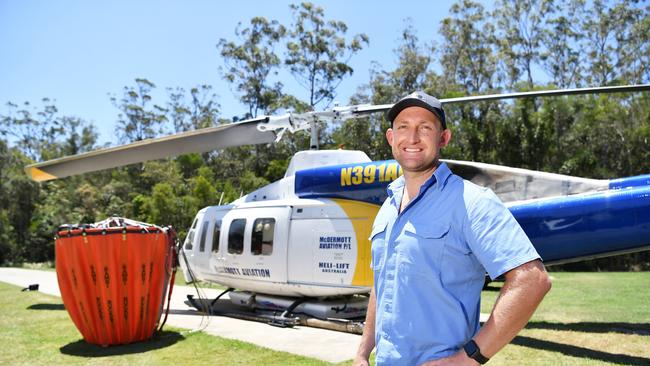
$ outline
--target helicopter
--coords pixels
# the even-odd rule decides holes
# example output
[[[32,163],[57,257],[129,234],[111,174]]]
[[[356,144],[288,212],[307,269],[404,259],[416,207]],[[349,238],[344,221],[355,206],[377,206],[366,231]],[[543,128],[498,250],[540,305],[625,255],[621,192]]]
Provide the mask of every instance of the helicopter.
[[[363,316],[366,301],[352,295],[369,294],[373,281],[370,252],[373,220],[386,196],[386,186],[403,173],[396,160],[373,161],[362,151],[338,150],[317,150],[317,123],[341,121],[387,111],[392,104],[334,107],[328,110],[260,117],[55,159],[26,166],[25,171],[34,181],[43,181],[193,152],[204,152],[236,146],[277,142],[287,132],[311,129],[311,150],[301,151],[293,156],[283,178],[247,194],[228,204],[205,207],[196,214],[181,249],[181,267],[187,281],[199,280],[217,283],[229,288],[231,301],[245,306],[284,309],[300,306],[322,318]],[[442,159],[455,174],[494,191],[514,215],[547,265],[578,261],[650,249],[650,174],[610,180],[584,178],[483,163]],[[539,91],[439,99],[443,105],[491,100],[597,93],[637,92],[650,90],[650,85],[638,85]],[[305,298],[320,300],[315,302],[304,302]]]

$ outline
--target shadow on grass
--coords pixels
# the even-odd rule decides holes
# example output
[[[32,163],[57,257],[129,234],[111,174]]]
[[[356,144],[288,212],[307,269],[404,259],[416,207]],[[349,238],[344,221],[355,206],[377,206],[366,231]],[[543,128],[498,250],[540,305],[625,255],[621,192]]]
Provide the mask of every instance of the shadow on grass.
[[[613,333],[630,334],[646,336],[650,336],[650,323],[634,323],[612,322],[588,322],[566,323],[536,322],[529,322],[526,326],[527,329],[543,329],[563,331],[573,331],[591,333]]]
[[[496,286],[488,284],[483,287],[482,291],[493,292],[497,292],[501,291],[501,286]]]
[[[560,343],[523,336],[517,336],[511,343],[521,346],[561,353],[567,356],[582,358],[586,358],[603,361],[611,363],[626,365],[650,365],[650,358],[639,357],[622,354],[615,354],[567,344]]]
[[[57,304],[42,303],[38,304],[33,304],[26,308],[29,310],[65,310],[65,306],[62,304]]]
[[[61,353],[69,355],[87,357],[101,357],[141,353],[167,347],[185,339],[180,333],[171,331],[163,331],[154,335],[150,340],[129,344],[104,347],[88,343],[82,340],[70,343],[60,348]]]

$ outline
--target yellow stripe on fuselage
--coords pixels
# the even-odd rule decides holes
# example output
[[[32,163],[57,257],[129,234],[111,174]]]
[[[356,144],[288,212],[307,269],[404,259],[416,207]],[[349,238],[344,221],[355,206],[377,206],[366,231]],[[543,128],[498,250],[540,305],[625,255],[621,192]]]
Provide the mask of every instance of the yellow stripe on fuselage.
[[[380,207],[377,205],[359,201],[340,199],[333,199],[344,211],[352,224],[354,229],[357,243],[357,259],[352,284],[354,286],[365,286],[370,287],[373,283],[373,274],[370,267],[371,259],[371,243],[369,238],[372,229],[372,225]]]

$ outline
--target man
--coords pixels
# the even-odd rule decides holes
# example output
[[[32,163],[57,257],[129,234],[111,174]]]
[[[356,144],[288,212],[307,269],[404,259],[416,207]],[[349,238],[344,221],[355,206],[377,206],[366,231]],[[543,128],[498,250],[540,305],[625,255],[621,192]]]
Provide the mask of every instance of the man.
[[[394,157],[401,165],[404,175],[389,185],[387,198],[376,217],[372,231],[372,265],[374,272],[374,285],[370,295],[364,332],[354,365],[366,365],[372,349],[376,346],[376,365],[477,365],[485,362],[513,339],[528,321],[551,285],[538,254],[512,215],[489,189],[479,187],[451,173],[446,164],[439,161],[440,150],[451,141],[451,131],[447,129],[444,110],[437,99],[422,92],[416,92],[403,98],[388,111],[387,116],[393,125],[385,132]],[[504,274],[505,282],[489,318],[479,330],[480,296],[486,271],[493,279]]]

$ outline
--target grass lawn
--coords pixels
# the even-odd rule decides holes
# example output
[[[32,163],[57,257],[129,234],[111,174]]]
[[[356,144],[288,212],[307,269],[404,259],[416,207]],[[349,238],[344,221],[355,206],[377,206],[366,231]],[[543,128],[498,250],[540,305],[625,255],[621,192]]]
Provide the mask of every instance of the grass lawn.
[[[553,286],[527,326],[514,341],[493,358],[490,364],[501,365],[650,365],[650,272],[567,273],[563,272],[551,272]],[[482,303],[482,312],[488,314],[498,294],[501,284],[495,283],[490,286],[490,290],[483,292]]]
[[[86,343],[81,337],[64,308],[61,299],[38,292],[21,292],[19,287],[0,282],[0,343],[2,347],[0,354],[0,365],[181,365],[190,363],[198,365],[329,365],[329,363],[255,346],[247,343],[208,335],[201,332],[191,333],[185,330],[166,327],[163,333],[155,337],[152,341],[104,348]]]
[[[634,273],[556,273],[552,273],[553,287],[529,324],[515,340],[490,361],[492,365],[650,365],[650,272]],[[259,347],[242,342],[166,327],[166,331],[149,342],[104,348],[85,343],[69,318],[60,299],[37,292],[21,292],[18,287],[0,283],[0,343],[2,347],[0,354],[0,365],[99,364],[103,365],[142,364],[169,365],[185,363],[224,365],[328,365],[328,363]],[[482,312],[489,312],[501,284],[496,283],[483,293]]]

